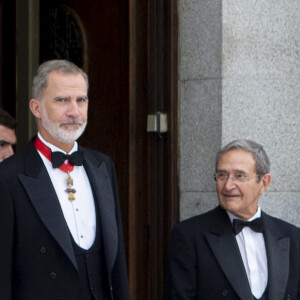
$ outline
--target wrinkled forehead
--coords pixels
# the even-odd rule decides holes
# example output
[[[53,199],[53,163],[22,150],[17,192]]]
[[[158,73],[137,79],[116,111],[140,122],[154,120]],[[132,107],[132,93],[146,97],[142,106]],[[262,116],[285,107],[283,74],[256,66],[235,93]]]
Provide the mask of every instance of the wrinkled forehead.
[[[255,171],[255,160],[253,155],[254,154],[250,152],[242,149],[233,149],[228,151],[221,155],[218,161],[217,166],[217,170],[232,171],[242,171],[244,172]]]

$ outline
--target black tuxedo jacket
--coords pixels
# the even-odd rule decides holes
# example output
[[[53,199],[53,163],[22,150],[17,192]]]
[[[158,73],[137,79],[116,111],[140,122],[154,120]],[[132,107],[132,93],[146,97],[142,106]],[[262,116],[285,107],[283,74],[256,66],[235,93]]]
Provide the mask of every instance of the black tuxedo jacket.
[[[0,299],[41,300],[59,299],[74,300],[76,296],[79,278],[78,273],[78,268],[72,246],[71,237],[52,183],[45,167],[37,151],[31,141],[26,148],[0,164]],[[112,161],[106,156],[98,152],[79,147],[84,155],[84,164],[94,195],[99,207],[106,264],[111,294],[110,300],[129,300],[129,295],[120,212],[115,173]]]
[[[186,220],[177,224],[172,231],[169,258],[168,287],[168,300],[219,300],[253,300],[246,273],[230,220],[225,210],[219,207],[209,212]],[[266,245],[268,264],[268,300],[300,300],[300,230],[296,227],[283,221],[270,216],[262,212],[262,216],[264,224],[264,236]]]

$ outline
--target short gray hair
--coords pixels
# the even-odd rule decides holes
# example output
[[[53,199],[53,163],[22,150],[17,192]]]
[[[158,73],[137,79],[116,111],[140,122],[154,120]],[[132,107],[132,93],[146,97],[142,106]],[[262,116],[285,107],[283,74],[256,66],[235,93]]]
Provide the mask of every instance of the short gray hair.
[[[49,75],[51,72],[56,71],[68,74],[81,74],[86,82],[88,90],[89,85],[88,78],[87,74],[81,69],[73,63],[67,60],[50,60],[43,63],[38,67],[37,72],[33,80],[32,91],[32,98],[39,100],[42,100],[45,89],[47,88]]]
[[[253,141],[244,139],[239,139],[231,142],[225,146],[220,149],[216,156],[216,162],[215,167],[217,172],[218,164],[219,160],[222,155],[231,150],[238,149],[244,150],[249,152],[252,153],[255,161],[255,166],[256,174],[258,175],[262,175],[266,174],[270,172],[270,161],[262,145],[259,144]]]

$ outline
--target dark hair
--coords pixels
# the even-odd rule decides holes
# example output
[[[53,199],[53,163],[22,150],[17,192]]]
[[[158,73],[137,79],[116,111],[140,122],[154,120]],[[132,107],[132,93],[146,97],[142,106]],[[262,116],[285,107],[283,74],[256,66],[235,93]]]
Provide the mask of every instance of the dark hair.
[[[16,120],[6,111],[2,109],[0,109],[0,125],[2,125],[8,128],[15,130],[16,128]]]
[[[49,74],[54,71],[56,71],[68,74],[81,74],[86,82],[88,90],[89,85],[88,78],[87,74],[81,69],[73,63],[67,60],[50,60],[43,63],[38,67],[37,72],[33,80],[32,91],[32,98],[39,100],[42,100],[44,92],[47,87]]]
[[[225,146],[220,149],[216,156],[216,162],[215,167],[217,172],[218,162],[219,160],[222,155],[231,150],[236,149],[241,149],[249,152],[252,153],[255,161],[255,166],[256,174],[259,175],[263,175],[270,172],[270,161],[264,149],[263,150],[263,146],[253,141],[244,139],[239,139],[231,142]]]

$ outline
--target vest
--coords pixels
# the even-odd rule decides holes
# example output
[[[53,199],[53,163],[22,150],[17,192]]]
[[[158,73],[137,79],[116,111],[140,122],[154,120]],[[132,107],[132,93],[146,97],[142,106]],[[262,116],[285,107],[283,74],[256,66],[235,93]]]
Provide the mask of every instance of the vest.
[[[102,236],[102,232],[100,218],[98,208],[95,200],[96,218],[96,234],[94,242],[92,246],[87,250],[83,249],[77,245],[73,238],[71,234],[72,243],[78,267],[79,273],[79,287],[77,296],[76,300],[104,300],[109,299],[109,287],[107,279],[107,274],[104,253],[104,246]]]

